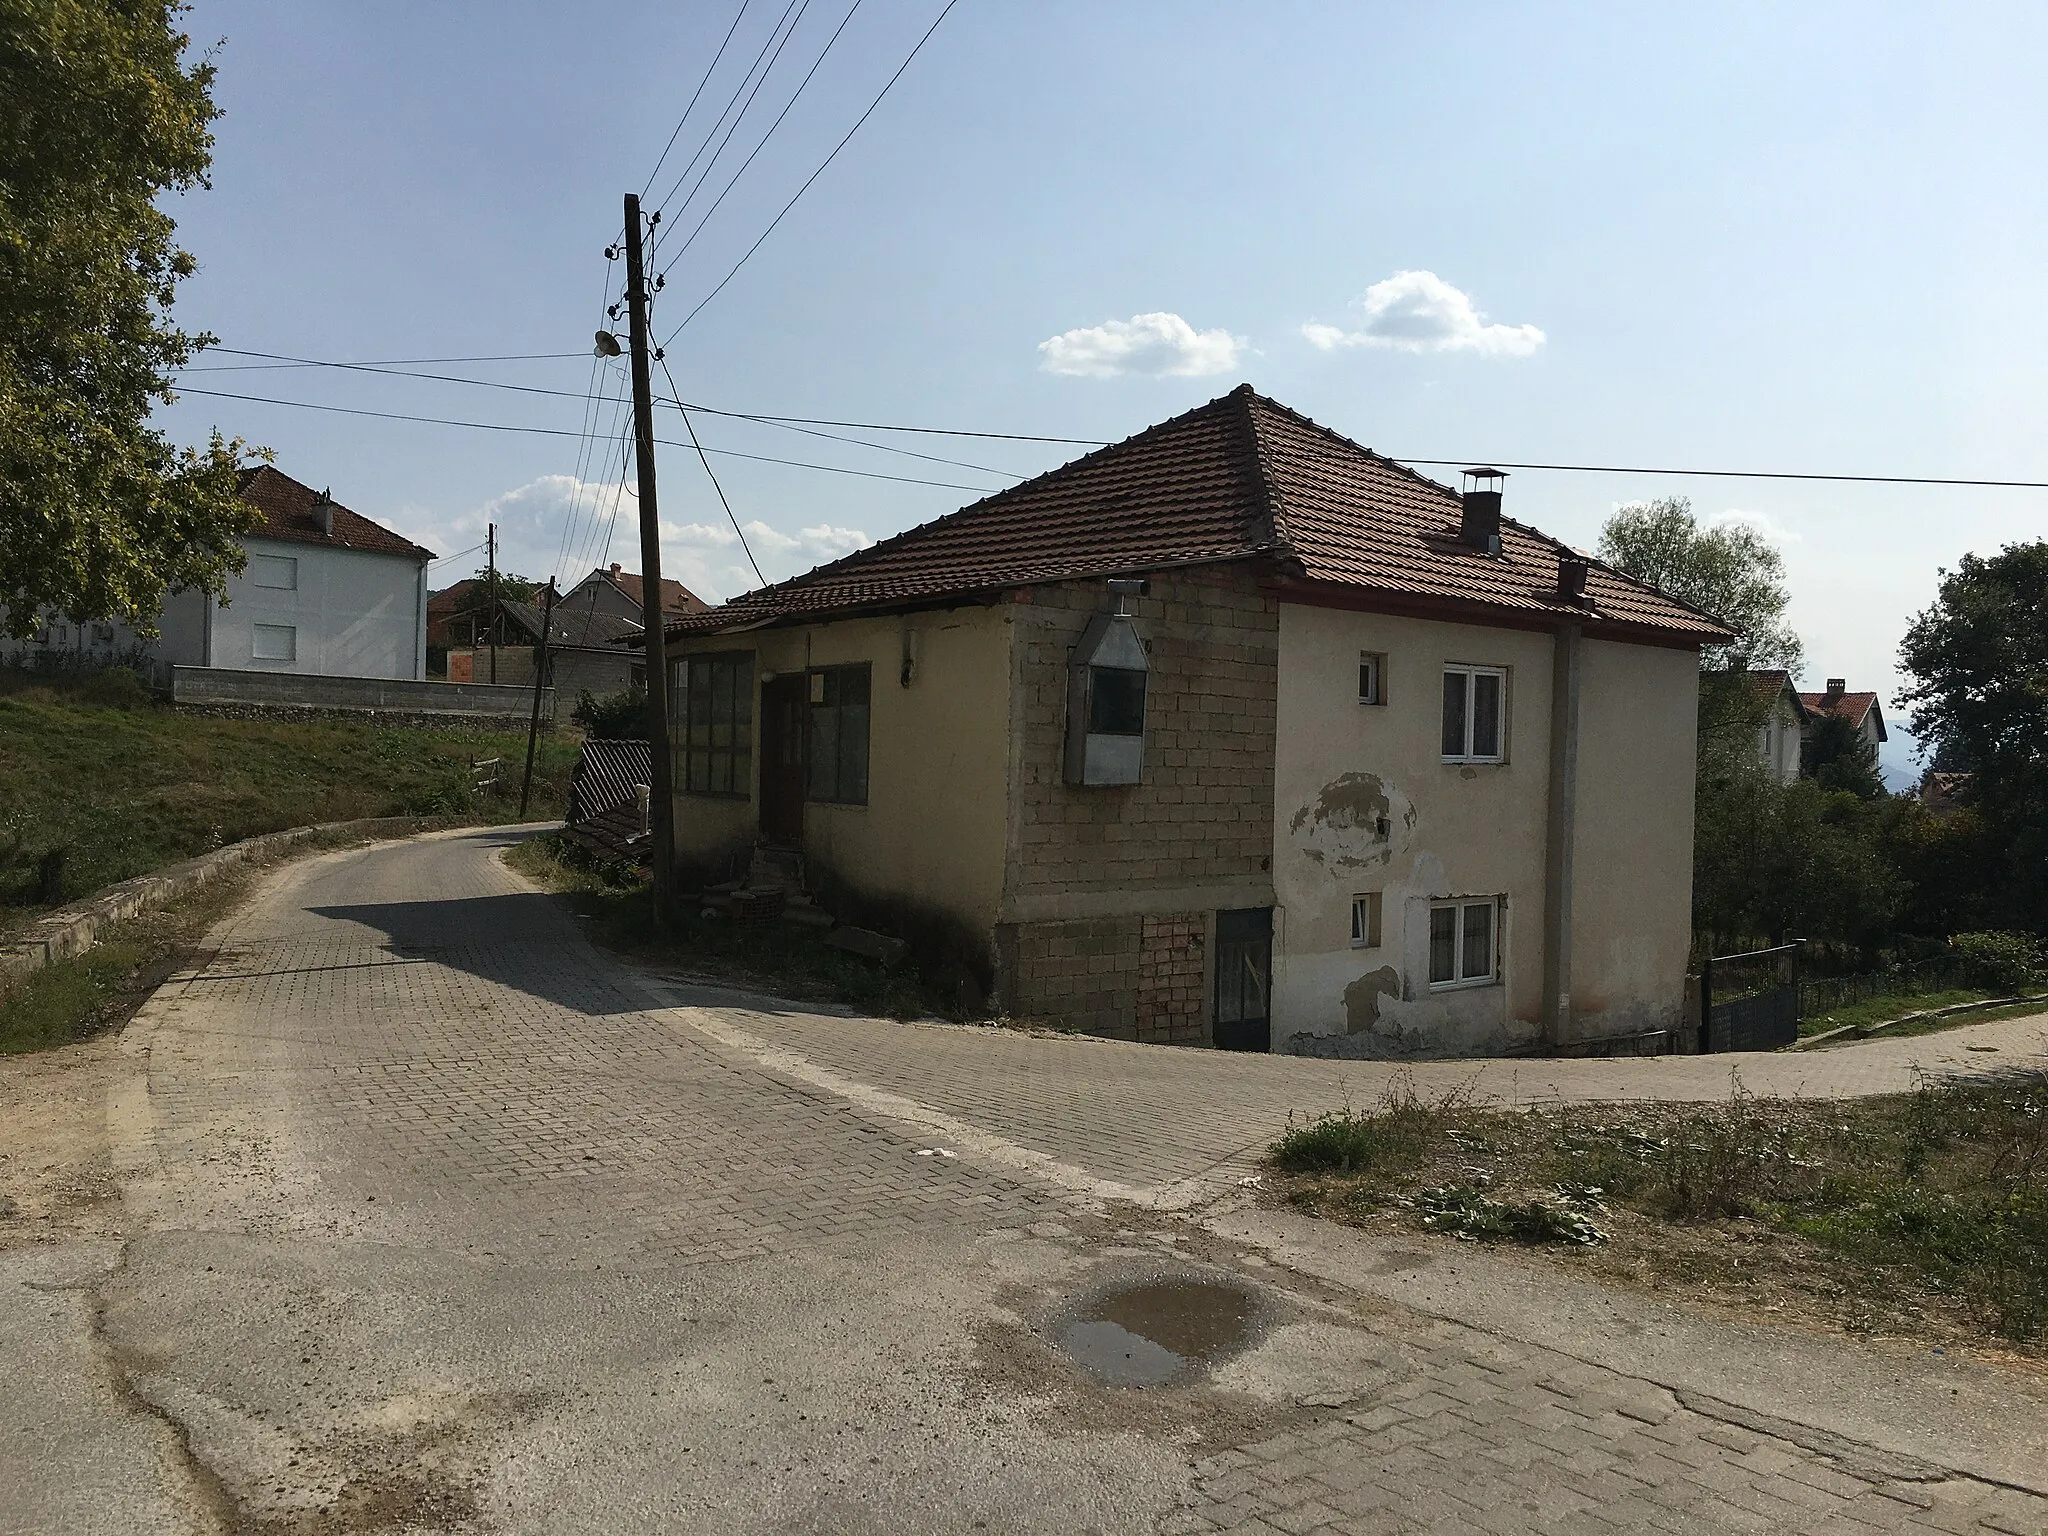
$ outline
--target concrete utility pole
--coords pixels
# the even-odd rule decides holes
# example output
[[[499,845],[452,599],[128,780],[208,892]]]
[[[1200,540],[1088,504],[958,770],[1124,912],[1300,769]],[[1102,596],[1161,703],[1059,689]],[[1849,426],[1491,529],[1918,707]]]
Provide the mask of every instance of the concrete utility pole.
[[[535,662],[535,681],[520,801],[520,815],[523,819],[528,810],[542,697],[547,673],[549,640],[551,635],[552,618],[557,594],[554,579],[550,576],[546,589],[543,612],[543,624]]]
[[[647,309],[649,296],[645,280],[642,218],[639,196],[627,193],[624,200],[624,213],[631,359],[642,564],[647,719],[650,750],[650,832],[653,843],[654,908],[657,922],[664,926],[672,920],[674,891],[673,805],[664,614],[662,604]]]
[[[489,600],[489,682],[494,685],[498,683],[497,656],[498,586],[495,556],[495,524],[490,522],[487,526],[487,561]]]

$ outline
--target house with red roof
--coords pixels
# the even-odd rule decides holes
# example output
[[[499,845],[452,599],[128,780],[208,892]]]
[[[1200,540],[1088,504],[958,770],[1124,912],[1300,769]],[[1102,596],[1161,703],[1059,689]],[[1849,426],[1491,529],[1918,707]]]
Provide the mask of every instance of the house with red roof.
[[[145,640],[124,624],[73,625],[53,616],[30,649],[42,653],[24,660],[135,664],[166,682],[173,667],[185,667],[389,679],[425,678],[427,579],[432,552],[264,463],[241,471],[239,492],[257,513],[257,523],[241,540],[247,557],[243,572],[229,578],[221,598],[188,589],[167,598],[154,639]]]
[[[1792,784],[1802,773],[1802,743],[1812,717],[1788,672],[1782,669],[1752,669],[1747,679],[1765,713],[1758,727],[1758,753],[1768,772],[1777,783]]]
[[[675,840],[679,869],[704,886],[794,878],[828,912],[892,929],[928,956],[954,956],[965,986],[1009,1014],[1140,1041],[1363,1058],[1648,1045],[1680,1038],[1689,947],[1698,654],[1734,636],[1723,622],[1504,515],[1501,474],[1476,468],[1460,490],[1422,476],[1244,387],[1112,446],[830,564],[666,626],[675,728]]]
[[[1831,716],[1848,720],[1863,741],[1874,750],[1889,739],[1878,697],[1874,692],[1852,692],[1847,690],[1845,678],[1826,679],[1825,691],[1818,693],[1801,693],[1799,700],[1810,722]]]

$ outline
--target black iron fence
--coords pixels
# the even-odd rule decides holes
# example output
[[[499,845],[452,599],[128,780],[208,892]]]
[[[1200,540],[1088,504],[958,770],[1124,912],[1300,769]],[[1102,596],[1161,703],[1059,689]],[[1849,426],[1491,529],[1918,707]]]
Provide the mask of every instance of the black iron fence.
[[[1701,1019],[1699,1051],[1714,1052],[1775,1049],[1796,1042],[1803,1004],[1797,963],[1802,944],[1794,943],[1732,955],[1705,957],[1701,969]]]
[[[1964,985],[1962,969],[1954,958],[1942,958],[1914,964],[1890,967],[1874,972],[1837,976],[1802,978],[1799,984],[1801,1017],[1815,1017],[1836,1009],[1877,997],[1918,995]]]

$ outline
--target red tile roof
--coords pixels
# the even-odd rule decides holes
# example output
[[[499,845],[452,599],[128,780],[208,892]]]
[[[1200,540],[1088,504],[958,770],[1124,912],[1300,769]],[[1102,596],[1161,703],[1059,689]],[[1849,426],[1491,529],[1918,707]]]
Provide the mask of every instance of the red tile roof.
[[[1775,700],[1790,690],[1795,713],[1802,721],[1806,714],[1802,696],[1793,689],[1789,672],[1782,669],[1753,669],[1748,672],[1748,679],[1751,687],[1758,695]]]
[[[1815,716],[1838,715],[1860,729],[1873,708],[1878,708],[1878,735],[1880,740],[1888,740],[1888,733],[1884,726],[1877,696],[1874,692],[1845,692],[1839,694],[1819,693],[1801,693],[1799,696],[1804,707]]]
[[[686,614],[707,611],[710,606],[685,588],[681,583],[669,578],[661,578],[662,608],[665,614]],[[644,588],[640,574],[614,569],[597,573],[609,580],[635,605],[644,604]]]
[[[1578,615],[1606,626],[1685,644],[1724,642],[1733,633],[1709,615],[1591,559],[1584,606],[1564,602],[1557,592],[1559,556],[1576,552],[1526,526],[1503,518],[1500,555],[1487,555],[1460,540],[1458,493],[1362,447],[1246,387],[956,512],[812,571],[668,626],[669,634],[683,634],[976,594],[1042,582],[1221,561],[1256,560],[1295,582],[1379,594],[1396,603],[1517,610],[1530,619]]]
[[[260,511],[262,518],[248,536],[382,553],[403,554],[431,560],[431,552],[373,521],[354,512],[267,464],[243,470],[238,488],[243,499]],[[316,513],[325,498],[332,509],[332,532],[323,532]]]

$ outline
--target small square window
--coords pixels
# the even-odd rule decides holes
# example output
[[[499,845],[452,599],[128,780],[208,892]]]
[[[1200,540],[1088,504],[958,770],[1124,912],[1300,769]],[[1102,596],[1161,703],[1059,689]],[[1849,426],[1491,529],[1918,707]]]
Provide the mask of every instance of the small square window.
[[[291,662],[296,661],[296,631],[295,626],[256,624],[252,626],[252,659],[260,661]]]
[[[1382,942],[1382,894],[1378,892],[1355,895],[1352,904],[1352,928],[1351,943],[1353,948],[1378,948]]]
[[[1363,705],[1381,705],[1385,703],[1385,674],[1386,658],[1383,653],[1362,652],[1359,661],[1358,686],[1358,702]]]
[[[251,557],[248,569],[249,578],[253,586],[282,590],[295,590],[297,586],[297,558],[258,554]]]
[[[1484,900],[1439,904],[1430,908],[1429,975],[1432,989],[1488,985],[1498,977],[1497,929],[1500,905],[1498,897]]]

